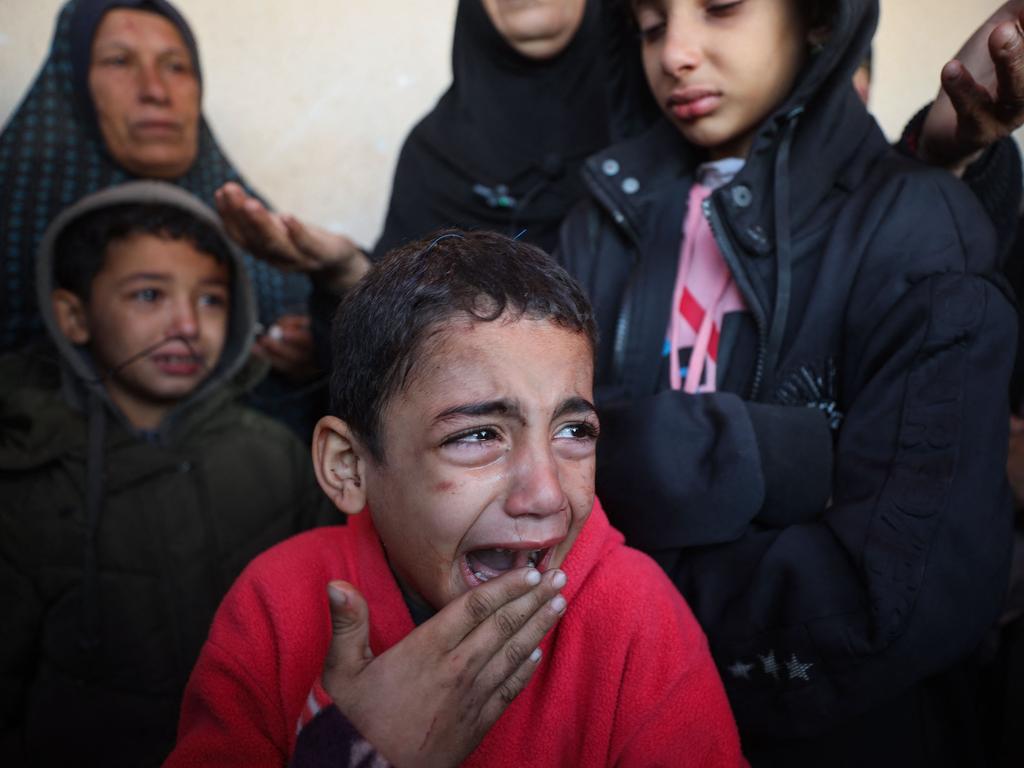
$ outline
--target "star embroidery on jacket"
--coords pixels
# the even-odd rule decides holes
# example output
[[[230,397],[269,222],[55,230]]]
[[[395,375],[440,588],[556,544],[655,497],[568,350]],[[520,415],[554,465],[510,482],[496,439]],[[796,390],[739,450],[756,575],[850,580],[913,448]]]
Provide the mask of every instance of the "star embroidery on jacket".
[[[726,669],[734,678],[749,680],[751,671],[755,669],[755,664],[745,663],[742,660],[738,660]]]
[[[765,674],[769,675],[778,681],[780,668],[774,654],[774,650],[770,650],[767,656],[758,655],[762,665]]]
[[[800,662],[795,654],[791,654],[790,659],[785,662],[786,669],[790,680],[803,679],[805,682],[810,680],[808,673],[813,664],[809,662]]]

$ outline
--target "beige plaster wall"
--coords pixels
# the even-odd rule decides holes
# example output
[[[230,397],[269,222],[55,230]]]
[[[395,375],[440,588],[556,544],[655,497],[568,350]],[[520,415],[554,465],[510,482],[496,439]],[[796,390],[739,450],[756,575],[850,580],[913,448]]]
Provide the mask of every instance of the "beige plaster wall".
[[[450,76],[449,55],[456,0],[175,0],[195,31],[203,58],[206,88],[203,106],[216,134],[243,173],[280,209],[291,211],[372,244],[381,226],[395,160],[404,135],[444,90]],[[932,98],[938,86],[938,70],[972,30],[1000,4],[998,0],[883,0],[881,27],[876,42],[876,77],[872,108],[886,132],[894,137],[917,107]],[[13,110],[48,51],[54,20],[63,0],[0,0],[0,122]]]

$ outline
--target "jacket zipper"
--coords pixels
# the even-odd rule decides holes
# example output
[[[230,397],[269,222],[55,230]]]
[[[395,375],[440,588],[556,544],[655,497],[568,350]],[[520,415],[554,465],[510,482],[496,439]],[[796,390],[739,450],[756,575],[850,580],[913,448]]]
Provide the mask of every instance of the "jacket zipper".
[[[711,195],[702,202],[702,210],[726,262],[734,277],[743,277],[737,280],[737,284],[753,314],[758,328],[758,348],[754,379],[751,386],[749,396],[752,401],[757,399],[763,381],[766,362],[768,329],[764,310],[757,298],[745,285],[747,281],[745,273],[741,271],[741,262],[731,242],[724,231],[718,214],[711,202]]]
[[[638,258],[634,255],[633,264],[628,281],[623,294],[623,303],[616,323],[613,350],[612,368],[615,378],[619,383],[623,382],[625,353],[634,305],[632,295],[636,280],[636,265]],[[592,172],[588,166],[584,166],[585,178],[594,194],[611,216],[616,225],[621,228],[633,245],[633,254],[639,254],[639,240],[635,229],[617,205],[613,195],[607,193],[603,186],[603,179],[597,174]]]

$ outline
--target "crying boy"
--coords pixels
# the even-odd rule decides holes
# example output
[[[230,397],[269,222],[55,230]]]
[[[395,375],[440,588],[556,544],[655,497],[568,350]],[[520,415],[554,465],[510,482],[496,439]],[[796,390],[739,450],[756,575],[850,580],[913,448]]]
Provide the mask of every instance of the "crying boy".
[[[312,444],[319,485],[350,522],[297,536],[255,559],[223,601],[186,693],[177,749],[168,765],[210,764],[285,765],[303,739],[308,701],[331,702],[320,681],[332,631],[326,584],[342,578],[363,593],[370,610],[370,646],[376,655],[384,652],[453,600],[515,568],[558,573],[565,614],[530,656],[532,678],[466,760],[465,765],[669,765],[734,766],[742,764],[735,725],[703,634],[682,598],[653,561],[625,545],[595,499],[594,482],[598,422],[592,392],[595,328],[588,302],[575,282],[540,250],[496,234],[451,232],[391,252],[340,305],[333,331],[332,413],[319,421]],[[435,764],[433,755],[423,754],[416,764]]]

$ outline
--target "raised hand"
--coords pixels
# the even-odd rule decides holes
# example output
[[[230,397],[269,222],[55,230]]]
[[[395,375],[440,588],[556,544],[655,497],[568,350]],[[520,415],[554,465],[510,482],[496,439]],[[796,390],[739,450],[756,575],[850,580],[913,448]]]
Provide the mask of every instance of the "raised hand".
[[[374,659],[368,643],[369,618],[367,604],[356,589],[345,582],[333,582],[327,587],[332,617],[333,637],[324,666],[322,685],[346,718],[382,754],[396,766],[457,766],[470,754],[512,700],[524,689],[541,660],[538,644],[563,614],[567,603],[557,592],[565,585],[565,574],[558,570],[541,574],[533,569],[519,569],[488,582],[459,597],[385,653]]]
[[[304,222],[293,216],[270,211],[256,198],[247,194],[241,186],[234,182],[228,182],[215,192],[215,203],[228,234],[243,248],[255,256],[283,270],[308,273],[314,279],[324,281],[326,288],[340,293],[355,284],[369,268],[369,260],[348,237]]]
[[[941,73],[942,87],[924,122],[918,148],[919,157],[929,163],[944,166],[960,174],[989,144],[1009,135],[1024,123],[1024,0],[1012,0],[1003,4],[967,41],[953,60],[946,64]]]

